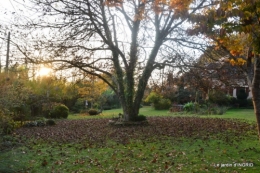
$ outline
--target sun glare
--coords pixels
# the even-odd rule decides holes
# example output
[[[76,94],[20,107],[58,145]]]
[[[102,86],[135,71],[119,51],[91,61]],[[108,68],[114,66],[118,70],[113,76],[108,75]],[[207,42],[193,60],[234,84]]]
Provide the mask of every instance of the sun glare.
[[[49,74],[51,71],[51,69],[46,67],[41,67],[39,71],[38,72],[39,77],[40,76],[44,76],[49,75]]]

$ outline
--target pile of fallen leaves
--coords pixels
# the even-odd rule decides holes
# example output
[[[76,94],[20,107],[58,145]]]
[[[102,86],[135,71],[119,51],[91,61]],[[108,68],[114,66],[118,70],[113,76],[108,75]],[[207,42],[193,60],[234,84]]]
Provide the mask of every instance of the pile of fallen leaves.
[[[150,117],[147,119],[148,123],[147,125],[119,126],[112,126],[108,124],[109,119],[97,119],[75,120],[59,120],[56,125],[52,126],[24,128],[17,129],[15,134],[21,138],[26,139],[32,139],[36,140],[40,139],[45,141],[68,142],[80,142],[85,141],[94,144],[104,144],[109,140],[125,144],[134,139],[142,140],[153,139],[157,140],[161,138],[170,137],[178,138],[185,137],[199,138],[205,140],[214,137],[219,139],[228,141],[230,137],[235,137],[238,141],[249,133],[256,133],[256,125],[237,120],[214,118],[183,117]]]

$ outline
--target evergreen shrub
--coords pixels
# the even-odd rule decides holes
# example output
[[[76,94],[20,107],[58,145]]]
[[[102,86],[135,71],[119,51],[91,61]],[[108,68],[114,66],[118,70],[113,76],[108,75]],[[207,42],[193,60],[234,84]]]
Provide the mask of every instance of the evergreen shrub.
[[[193,111],[194,107],[194,103],[193,102],[189,102],[187,103],[183,106],[183,107],[185,111],[189,112]]]
[[[169,109],[171,106],[171,101],[168,99],[162,98],[156,103],[154,103],[154,106],[155,110],[162,110]]]
[[[138,115],[135,119],[134,121],[146,121],[147,120],[146,116],[142,115]]]
[[[59,105],[55,105],[51,111],[50,114],[50,118],[62,118],[66,119],[67,118],[69,114],[69,110],[68,107],[62,104],[57,104]]]
[[[91,109],[88,111],[89,115],[98,115],[98,110],[94,109]]]
[[[51,126],[56,124],[57,123],[53,120],[51,119],[47,119],[49,120],[46,120],[46,125],[47,125]]]
[[[214,103],[221,106],[225,105],[226,106],[230,104],[231,98],[232,97],[230,97],[223,92],[221,91],[214,91],[210,93],[209,94],[209,101],[212,103]]]

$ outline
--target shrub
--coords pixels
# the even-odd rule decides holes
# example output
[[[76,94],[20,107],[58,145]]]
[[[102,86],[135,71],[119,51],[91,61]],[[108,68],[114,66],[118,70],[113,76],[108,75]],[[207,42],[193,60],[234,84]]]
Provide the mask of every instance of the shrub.
[[[29,113],[30,115],[30,110],[28,106],[24,104],[22,105],[18,105],[11,108],[10,107],[10,112],[12,112],[13,116],[13,120],[16,121],[25,121],[28,117]]]
[[[251,99],[247,99],[247,105],[249,108],[253,108],[253,100]]]
[[[155,92],[151,92],[147,97],[145,100],[145,102],[147,102],[155,104],[159,102],[162,98],[162,96]]]
[[[192,103],[194,102],[189,102],[184,105],[184,109],[185,111],[195,113],[199,115],[222,115],[227,111],[228,107],[223,106],[219,106],[216,104],[209,103],[205,102],[204,104],[200,105],[196,102]]]
[[[13,122],[10,116],[6,116],[5,112],[1,110],[0,111],[0,135],[3,134],[3,135],[10,134],[14,129],[13,123],[11,122]]]
[[[231,95],[230,100],[230,105],[235,106],[237,105],[237,98],[236,97],[232,97]]]
[[[135,117],[134,121],[146,121],[147,120],[146,116],[142,115],[137,115],[139,116]]]
[[[171,100],[169,99],[164,98],[159,94],[155,92],[151,92],[147,97],[145,100],[145,103],[152,103],[154,107],[156,110],[160,110],[169,109],[171,106]]]
[[[46,125],[50,125],[51,126],[56,124],[57,123],[53,120],[51,119],[47,119],[49,120],[46,120]]]
[[[76,113],[80,113],[82,109],[83,111],[85,108],[85,100],[81,99],[77,99],[77,100],[72,108],[72,111]]]
[[[223,115],[224,114],[224,110],[222,108],[218,108],[216,111],[216,114],[219,115]]]
[[[200,108],[200,107],[199,103],[195,102],[189,102],[185,104],[183,108],[185,111],[190,112],[195,112],[195,113],[199,112]]]
[[[198,112],[200,108],[200,104],[196,102],[194,102],[194,108],[193,108],[196,113]]]
[[[98,115],[98,110],[94,109],[91,109],[88,111],[89,115]]]
[[[36,123],[37,121],[37,126],[41,127],[46,125],[46,121],[44,120],[37,120]]]
[[[37,121],[30,121],[28,122],[27,122],[23,125],[26,127],[36,127],[37,125]]]
[[[160,110],[169,109],[171,106],[171,101],[169,99],[165,99],[164,98],[160,99],[157,103],[154,103],[154,107],[156,110]]]
[[[42,112],[41,112],[44,117],[49,118],[51,117],[51,111],[53,110],[53,106],[54,107],[58,104],[54,102],[50,102],[48,103],[43,103],[42,106]]]
[[[211,115],[223,115],[228,109],[228,107],[223,106],[219,106],[215,104],[211,104],[209,105],[207,111],[208,109],[208,114]]]
[[[215,91],[210,93],[209,94],[209,100],[212,104],[213,103],[220,105],[229,105],[230,103],[230,101],[231,97],[227,96],[224,92],[220,91]]]
[[[10,121],[6,121],[8,122],[3,122],[2,125],[2,134],[6,135],[7,134],[11,134],[13,132],[14,128],[13,123]]]
[[[194,107],[194,103],[193,102],[189,102],[185,104],[183,108],[184,108],[185,111],[189,112],[193,111]]]
[[[69,110],[68,107],[62,104],[57,104],[59,105],[54,106],[50,113],[50,118],[65,118],[65,119],[67,118],[69,114]]]
[[[196,114],[201,115],[208,115],[208,110],[206,109],[200,109],[198,113]]]

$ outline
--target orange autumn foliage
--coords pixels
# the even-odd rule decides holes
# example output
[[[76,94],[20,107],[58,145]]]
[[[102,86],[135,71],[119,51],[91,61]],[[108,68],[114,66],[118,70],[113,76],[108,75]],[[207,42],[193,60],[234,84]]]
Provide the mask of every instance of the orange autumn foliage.
[[[246,62],[247,61],[242,58],[238,58],[236,59],[230,59],[229,62],[232,66],[236,66],[235,65],[239,66],[243,66]]]

